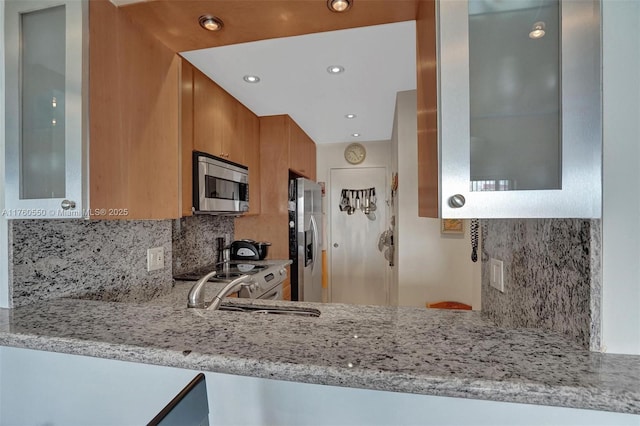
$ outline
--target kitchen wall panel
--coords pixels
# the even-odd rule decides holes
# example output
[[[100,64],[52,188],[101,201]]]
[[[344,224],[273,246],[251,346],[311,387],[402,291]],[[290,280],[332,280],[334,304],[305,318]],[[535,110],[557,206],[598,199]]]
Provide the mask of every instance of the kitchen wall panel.
[[[10,224],[10,280],[14,307],[53,298],[84,295],[90,299],[121,301],[145,300],[168,291],[172,285],[171,265],[172,261],[171,234],[171,221],[93,221],[71,220],[12,220]],[[151,272],[146,271],[147,247],[164,247],[165,259],[165,269]]]
[[[483,220],[482,287],[482,311],[499,324],[506,327],[528,327],[548,329],[561,332],[592,350],[600,351],[600,304],[602,291],[601,284],[601,225],[599,220],[569,219]],[[504,261],[504,294],[489,285],[489,257]]]
[[[56,220],[9,220],[9,265],[10,299],[15,307],[48,299],[71,296],[100,300],[135,302],[161,295],[170,290],[173,284],[172,270],[182,273],[213,262],[216,258],[215,237],[223,237],[228,242],[234,239],[234,221],[232,217],[199,215],[180,219],[156,221]],[[152,247],[164,247],[165,268],[157,271],[146,272],[147,255],[146,250]]]
[[[234,237],[234,218],[225,216],[195,215],[172,221],[172,236],[173,258],[172,265],[175,275],[186,273],[194,269],[214,263],[217,255],[216,246],[216,237],[223,237],[228,244]]]

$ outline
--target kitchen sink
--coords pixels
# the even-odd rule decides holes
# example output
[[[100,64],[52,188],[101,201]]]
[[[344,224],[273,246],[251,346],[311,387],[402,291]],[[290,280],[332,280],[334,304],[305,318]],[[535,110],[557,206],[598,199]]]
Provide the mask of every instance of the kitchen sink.
[[[268,314],[287,315],[309,317],[320,317],[320,311],[316,309],[310,308],[274,306],[241,304],[222,303],[219,308],[220,311],[247,312],[255,314]]]

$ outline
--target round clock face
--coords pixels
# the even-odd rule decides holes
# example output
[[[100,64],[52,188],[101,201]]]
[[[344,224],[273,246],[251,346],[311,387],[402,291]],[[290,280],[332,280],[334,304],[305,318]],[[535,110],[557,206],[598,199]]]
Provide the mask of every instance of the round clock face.
[[[352,143],[346,147],[344,154],[345,159],[351,164],[359,164],[363,162],[365,158],[366,154],[366,150],[365,150],[364,146],[358,143]]]

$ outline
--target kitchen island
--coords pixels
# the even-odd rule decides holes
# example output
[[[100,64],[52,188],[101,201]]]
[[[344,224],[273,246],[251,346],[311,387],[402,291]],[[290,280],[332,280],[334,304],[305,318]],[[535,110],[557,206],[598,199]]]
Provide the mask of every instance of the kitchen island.
[[[498,327],[478,312],[435,310],[406,307],[389,307],[304,303],[294,305],[320,309],[320,318],[281,315],[186,309],[186,295],[192,283],[178,283],[171,294],[147,303],[122,303],[69,299],[61,299],[0,311],[0,345],[211,372],[306,383],[428,395],[578,408],[640,414],[640,357],[589,352],[561,335],[538,329],[509,329]],[[289,305],[293,302],[233,300],[237,304]]]

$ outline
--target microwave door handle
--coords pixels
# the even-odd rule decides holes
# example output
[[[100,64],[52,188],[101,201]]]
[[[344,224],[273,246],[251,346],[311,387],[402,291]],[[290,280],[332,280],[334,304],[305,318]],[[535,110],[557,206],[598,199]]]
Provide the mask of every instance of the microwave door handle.
[[[312,266],[311,270],[313,271],[315,267],[316,262],[318,253],[317,252],[319,247],[318,238],[318,230],[316,222],[314,217],[312,214],[311,218],[311,222],[313,235],[313,247],[312,262]]]

